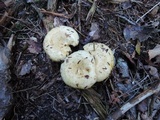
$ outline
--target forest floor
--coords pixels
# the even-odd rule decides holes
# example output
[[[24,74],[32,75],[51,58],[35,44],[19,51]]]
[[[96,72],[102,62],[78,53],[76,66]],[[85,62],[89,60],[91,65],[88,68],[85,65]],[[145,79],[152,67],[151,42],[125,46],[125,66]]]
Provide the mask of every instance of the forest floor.
[[[15,44],[12,50],[11,67],[11,81],[8,83],[12,86],[14,98],[14,107],[10,114],[12,120],[106,120],[115,120],[119,119],[136,120],[160,120],[160,35],[160,4],[159,0],[15,0],[2,0],[0,3],[0,38],[7,42],[12,35],[14,35]],[[78,46],[72,49],[73,52],[82,49],[83,45],[92,42],[104,43],[113,50],[115,58],[115,65],[109,78],[101,82],[95,84],[92,88],[84,90],[76,89],[67,86],[63,81],[60,74],[60,67],[62,62],[55,62],[51,61],[44,51],[43,48],[43,41],[47,32],[51,29],[61,25],[69,26],[77,31],[80,37]]]

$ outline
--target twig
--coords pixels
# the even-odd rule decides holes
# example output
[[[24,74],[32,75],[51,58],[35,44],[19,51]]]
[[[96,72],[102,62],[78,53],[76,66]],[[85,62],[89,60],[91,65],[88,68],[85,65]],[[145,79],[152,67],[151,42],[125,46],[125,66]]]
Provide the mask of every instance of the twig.
[[[160,81],[157,85],[153,86],[150,88],[146,90],[140,94],[138,95],[134,98],[125,104],[119,109],[115,111],[115,112],[108,116],[106,120],[117,120],[119,118],[130,109],[142,101],[148,97],[150,97],[150,96],[159,92],[160,92]]]
[[[72,18],[74,14],[71,14],[67,15],[59,13],[47,11],[45,9],[41,9],[41,13],[48,14],[54,16],[63,17],[68,19]]]
[[[138,19],[137,19],[136,23],[137,23],[142,19],[149,13],[156,7],[159,5],[160,5],[160,2],[155,5],[149,10]]]
[[[79,23],[78,27],[80,32],[81,32],[81,2],[83,1],[79,0],[78,1],[78,9],[79,7],[78,12],[78,25]]]
[[[98,0],[94,0],[93,4],[92,4],[91,8],[88,13],[86,19],[87,23],[92,21],[90,20],[92,19],[97,7],[97,4]]]
[[[133,25],[137,25],[136,24],[135,22],[130,20],[124,16],[118,14],[114,15],[117,16],[125,20],[131,24]]]
[[[2,19],[6,20],[6,18],[9,18],[20,22],[26,26],[30,26],[30,24],[20,19],[18,19],[8,15],[9,14],[4,13],[6,14],[1,14],[0,12],[0,16],[3,15],[3,17],[6,17]],[[0,21],[0,26],[1,24],[1,19]]]

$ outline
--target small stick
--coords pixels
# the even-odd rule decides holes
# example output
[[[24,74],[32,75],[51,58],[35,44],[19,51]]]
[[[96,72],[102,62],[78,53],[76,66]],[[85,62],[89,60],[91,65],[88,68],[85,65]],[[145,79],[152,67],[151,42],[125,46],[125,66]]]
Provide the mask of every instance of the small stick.
[[[115,16],[117,16],[125,20],[131,24],[133,25],[137,25],[136,24],[135,22],[130,20],[124,16],[118,14]]]
[[[83,1],[79,0],[78,1],[78,9],[79,7],[78,12],[78,25],[79,23],[78,27],[80,32],[81,32],[81,2]]]
[[[54,12],[46,11],[45,9],[41,9],[41,13],[48,14],[54,16],[63,17],[68,19],[72,18],[73,14],[67,15],[62,14]]]
[[[125,104],[119,109],[114,112],[110,115],[108,116],[106,120],[117,120],[119,118],[130,109],[142,101],[148,97],[150,97],[150,96],[159,92],[160,92],[160,82],[156,85],[155,85],[141,93],[141,94],[138,95],[134,98]]]
[[[98,0],[94,0],[93,4],[92,4],[91,8],[88,13],[86,19],[87,23],[90,22],[91,22],[91,20],[96,10],[97,6],[97,4]]]
[[[137,19],[136,23],[137,23],[149,13],[156,7],[159,5],[160,5],[160,2],[158,3],[149,10],[143,15],[138,19]]]

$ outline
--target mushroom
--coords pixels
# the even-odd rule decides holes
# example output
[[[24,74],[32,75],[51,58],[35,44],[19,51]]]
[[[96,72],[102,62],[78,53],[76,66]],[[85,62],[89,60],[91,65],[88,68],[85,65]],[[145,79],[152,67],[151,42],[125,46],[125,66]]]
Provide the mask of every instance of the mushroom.
[[[95,73],[96,71],[97,82],[100,82],[104,80],[109,77],[110,73],[111,73],[112,69],[114,66],[114,56],[112,51],[109,47],[104,44],[100,43],[89,43],[87,44],[83,47],[85,51],[89,52],[92,56],[93,54],[93,56],[95,60],[95,66],[96,68],[95,71],[96,69]]]
[[[47,35],[46,35],[44,40],[43,43],[43,47],[45,51],[53,61],[59,61],[63,60],[68,56],[71,51],[70,45],[73,46],[77,46],[79,42],[79,36],[76,31],[72,28],[67,26],[61,26],[59,27],[53,28],[53,29],[49,31]]]
[[[61,68],[60,70],[63,81],[68,85],[74,88],[85,89],[90,88],[96,81],[95,64],[95,62],[93,56],[87,52],[83,50],[79,50],[79,51],[73,53],[67,57],[66,58],[64,61],[65,62],[61,64]]]

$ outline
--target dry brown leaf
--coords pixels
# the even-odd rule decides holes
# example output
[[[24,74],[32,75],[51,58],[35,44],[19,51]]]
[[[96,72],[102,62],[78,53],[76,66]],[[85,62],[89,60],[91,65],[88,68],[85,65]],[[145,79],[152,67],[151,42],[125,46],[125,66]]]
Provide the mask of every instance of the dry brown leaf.
[[[156,45],[156,47],[148,51],[149,59],[150,60],[155,57],[159,55],[160,55],[160,45],[158,45],[160,44]]]

